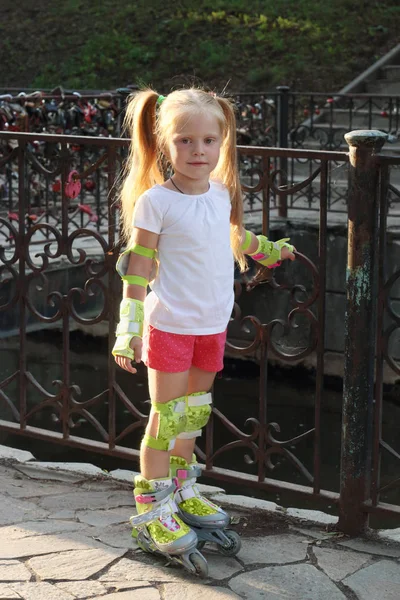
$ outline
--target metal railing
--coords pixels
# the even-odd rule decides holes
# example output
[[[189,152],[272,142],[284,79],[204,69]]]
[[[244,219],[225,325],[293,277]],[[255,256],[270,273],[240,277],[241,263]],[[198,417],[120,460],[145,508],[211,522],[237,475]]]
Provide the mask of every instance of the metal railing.
[[[289,87],[279,86],[275,91],[264,92],[230,93],[237,106],[238,141],[239,145],[271,146],[328,150],[345,150],[344,133],[356,129],[377,129],[396,135],[400,126],[400,95],[293,92]],[[85,92],[66,93],[62,91],[25,93],[14,95],[0,94],[0,131],[65,134],[110,137],[118,137],[122,135],[121,127],[126,99],[131,90],[122,88],[117,92]]]
[[[20,189],[23,184],[25,192],[25,212],[23,219],[28,229],[40,224],[60,226],[65,210],[70,230],[84,228],[104,234],[108,229],[108,177],[104,138],[36,134],[0,133],[0,215],[3,219],[0,224],[0,243],[4,246],[13,247],[13,233],[5,223],[12,222],[16,228],[20,217]],[[245,192],[244,204],[246,219],[252,220],[265,210],[267,200],[272,216],[308,218],[309,213],[318,214],[320,199],[321,159],[327,160],[327,210],[329,215],[344,222],[347,211],[348,179],[348,163],[342,159],[342,153],[313,151],[304,149],[260,148],[255,145],[240,148],[239,161],[241,178]],[[390,217],[397,217],[399,213],[400,188],[398,167],[393,164],[390,184],[388,208]],[[78,193],[74,196],[66,197],[60,170],[60,154],[66,152],[71,178],[78,183]],[[109,138],[107,143],[119,148],[116,178],[120,171],[129,141],[122,138]],[[20,172],[17,146],[19,140],[26,140],[25,154],[27,161],[24,170],[24,182],[20,182]],[[31,244],[41,244],[49,238],[50,229],[46,227],[35,227]]]
[[[240,148],[241,157],[259,156],[259,180],[252,192],[262,194],[262,231],[268,233],[270,218],[270,189],[274,191],[278,204],[291,193],[289,189],[276,187],[270,165],[293,156],[300,161],[305,155],[318,164],[317,171],[296,185],[299,192],[318,182],[318,250],[315,264],[302,254],[266,286],[256,286],[246,293],[244,282],[236,281],[236,305],[229,331],[228,352],[242,357],[258,355],[260,363],[259,395],[256,407],[242,398],[245,414],[243,421],[229,409],[223,411],[216,392],[212,417],[197,448],[206,476],[260,490],[284,492],[339,507],[339,527],[348,534],[363,530],[371,511],[400,516],[400,506],[380,503],[381,490],[399,485],[399,476],[382,482],[379,468],[381,452],[389,452],[399,460],[400,454],[382,438],[383,385],[382,364],[399,371],[388,350],[388,339],[399,326],[399,318],[390,299],[390,290],[400,273],[385,274],[385,241],[390,167],[400,163],[400,158],[379,155],[379,138],[372,132],[368,140],[351,139],[350,162],[347,153],[263,148]],[[11,244],[0,243],[0,315],[4,318],[14,312],[19,326],[19,355],[17,367],[2,375],[0,383],[0,411],[9,416],[0,420],[0,430],[130,460],[138,460],[140,438],[147,421],[147,409],[143,408],[133,382],[123,380],[109,351],[113,345],[121,287],[115,268],[118,251],[118,209],[115,186],[126,140],[116,139],[75,139],[72,143],[97,148],[96,161],[77,177],[81,179],[103,167],[107,191],[106,232],[84,226],[71,228],[67,187],[69,176],[76,165],[70,150],[71,138],[60,136],[51,168],[37,157],[32,161],[30,134],[15,134],[11,159],[18,163],[18,221],[0,217],[1,226],[7,230]],[[329,431],[321,427],[324,392],[324,346],[326,313],[327,229],[329,174],[332,165],[343,164],[349,168],[349,231],[346,323],[347,339],[342,444],[341,486],[332,490],[325,484],[321,450]],[[309,357],[316,358],[312,417],[305,432],[297,419],[290,431],[271,419],[270,382],[268,376],[268,362],[273,357],[288,365]],[[88,331],[101,323],[108,329],[107,383],[90,397],[77,385],[70,365],[70,332],[76,322]],[[57,326],[62,336],[62,353],[53,390],[29,368],[27,349],[27,323],[33,319],[44,327]],[[28,222],[30,199],[26,180],[29,163],[52,176],[61,177],[59,221]],[[258,301],[267,302],[270,294],[281,295],[280,312],[264,324],[254,314],[240,318],[240,308],[250,294],[261,294]],[[80,270],[80,284],[56,286],[51,278],[56,264]],[[292,465],[294,476],[291,480],[279,479],[279,468],[273,463],[276,456]],[[234,343],[236,329],[245,325],[250,341],[240,346]],[[373,391],[375,338],[377,342],[377,376],[375,401]],[[95,295],[101,299],[93,315],[85,311]],[[226,456],[235,456],[236,470],[226,469]],[[45,297],[40,306],[33,301],[37,290]],[[312,458],[305,458],[305,447],[312,448]],[[386,310],[393,323],[382,322]],[[379,281],[375,280],[376,260],[379,264]],[[380,242],[376,240],[380,213]],[[39,235],[45,239],[41,244],[34,243]],[[374,320],[376,297],[380,299]],[[79,431],[78,422],[87,424]]]

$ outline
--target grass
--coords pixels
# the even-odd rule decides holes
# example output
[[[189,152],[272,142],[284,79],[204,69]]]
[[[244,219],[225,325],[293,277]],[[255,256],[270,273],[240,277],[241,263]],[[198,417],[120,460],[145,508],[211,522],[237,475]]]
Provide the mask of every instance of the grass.
[[[0,27],[0,86],[53,87],[60,84],[65,87],[95,89],[108,88],[141,82],[153,85],[161,91],[167,91],[174,85],[200,80],[219,90],[227,84],[230,90],[267,90],[284,83],[299,91],[336,91],[399,41],[400,21],[400,5],[397,0],[370,1],[332,0],[207,0],[200,2],[189,0],[127,0],[73,0],[55,1],[37,0],[21,8],[10,0],[3,0]]]

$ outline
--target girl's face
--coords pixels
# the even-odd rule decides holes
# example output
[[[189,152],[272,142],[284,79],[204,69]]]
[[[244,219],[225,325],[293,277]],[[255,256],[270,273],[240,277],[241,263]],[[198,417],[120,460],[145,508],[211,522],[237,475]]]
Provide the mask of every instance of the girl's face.
[[[189,117],[177,130],[172,133],[171,139],[168,145],[168,153],[175,173],[192,180],[203,181],[208,181],[210,173],[215,169],[219,159],[222,140],[222,134],[220,125],[216,117],[212,115],[201,114]]]

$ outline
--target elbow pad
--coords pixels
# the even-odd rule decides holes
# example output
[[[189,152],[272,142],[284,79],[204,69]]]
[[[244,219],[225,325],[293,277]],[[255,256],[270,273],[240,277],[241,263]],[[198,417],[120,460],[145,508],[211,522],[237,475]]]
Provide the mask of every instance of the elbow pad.
[[[156,252],[154,249],[147,248],[137,244],[132,247],[124,251],[119,257],[116,265],[116,269],[118,273],[123,281],[129,284],[134,284],[139,285],[143,287],[147,287],[149,281],[144,278],[134,275],[127,275],[130,257],[130,253],[132,253],[152,259],[154,259]]]

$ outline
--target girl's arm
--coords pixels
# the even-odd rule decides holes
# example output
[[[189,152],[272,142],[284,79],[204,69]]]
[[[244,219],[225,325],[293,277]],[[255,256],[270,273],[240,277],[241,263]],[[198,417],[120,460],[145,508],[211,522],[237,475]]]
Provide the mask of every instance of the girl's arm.
[[[155,251],[158,245],[159,235],[143,229],[135,228],[129,246],[122,254],[117,263],[117,270],[123,280],[123,297],[120,307],[120,321],[117,327],[115,344],[112,352],[118,365],[122,368],[132,373],[138,371],[131,365],[131,360],[135,360],[138,364],[141,360],[143,323],[144,319],[144,309],[143,305],[147,290],[147,286],[152,272]]]
[[[242,251],[246,254],[250,255],[253,259],[261,264],[270,268],[280,265],[281,261],[286,259],[295,260],[294,250],[296,250],[293,245],[287,243],[290,238],[284,238],[275,242],[270,241],[263,235],[256,236],[253,232],[242,228]]]
[[[153,259],[130,251],[129,256],[129,261],[126,273],[127,276],[136,276],[141,277],[148,281],[150,277],[153,266]],[[153,250],[157,250],[159,235],[143,229],[135,228],[133,234],[131,241],[131,247],[138,245]],[[123,298],[132,298],[143,302],[145,298],[147,291],[146,287],[135,284],[130,284],[124,281],[123,294]]]

